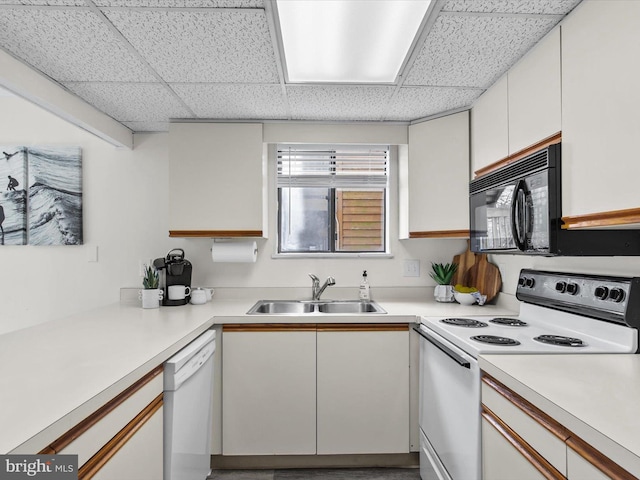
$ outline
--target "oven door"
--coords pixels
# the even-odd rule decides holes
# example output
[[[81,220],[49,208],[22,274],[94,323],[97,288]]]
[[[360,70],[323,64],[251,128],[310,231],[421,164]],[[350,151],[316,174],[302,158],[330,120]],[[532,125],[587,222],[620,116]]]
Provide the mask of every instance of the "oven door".
[[[428,460],[441,478],[456,480],[481,480],[481,464],[480,447],[481,443],[480,418],[480,374],[477,361],[472,357],[424,326],[421,326],[415,330],[421,335],[420,346],[420,389],[419,422],[422,432],[426,438],[427,448],[421,450],[421,462]]]

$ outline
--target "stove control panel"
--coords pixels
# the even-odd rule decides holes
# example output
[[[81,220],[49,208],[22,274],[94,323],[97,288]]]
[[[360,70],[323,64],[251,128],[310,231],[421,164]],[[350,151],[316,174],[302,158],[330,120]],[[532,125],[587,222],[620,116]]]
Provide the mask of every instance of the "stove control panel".
[[[605,319],[619,323],[627,323],[638,323],[637,318],[640,311],[640,278],[561,273],[523,269],[520,274],[517,289],[517,298],[527,302]]]

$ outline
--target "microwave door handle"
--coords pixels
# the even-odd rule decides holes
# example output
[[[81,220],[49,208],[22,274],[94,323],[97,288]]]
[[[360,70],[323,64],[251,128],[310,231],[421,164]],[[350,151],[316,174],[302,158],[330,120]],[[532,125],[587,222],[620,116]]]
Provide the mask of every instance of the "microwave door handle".
[[[419,335],[439,349],[445,354],[461,366],[465,368],[470,369],[470,362],[440,342],[431,337],[426,335],[418,328],[414,328],[414,331],[418,333]]]
[[[526,182],[522,179],[518,181],[514,190],[511,206],[511,220],[512,234],[516,244],[516,246],[520,251],[524,251],[526,247],[525,239],[526,237],[524,230],[525,229],[523,216],[521,214],[524,204],[526,204]]]

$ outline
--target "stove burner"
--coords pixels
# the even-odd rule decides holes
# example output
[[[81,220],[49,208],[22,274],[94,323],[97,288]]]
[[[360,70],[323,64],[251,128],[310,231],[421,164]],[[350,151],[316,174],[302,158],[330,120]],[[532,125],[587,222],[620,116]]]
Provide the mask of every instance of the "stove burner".
[[[575,347],[581,347],[587,345],[581,340],[576,338],[554,335],[541,335],[533,339],[542,343],[560,346]]]
[[[479,335],[475,336],[472,336],[471,339],[479,342],[488,344],[504,346],[515,346],[520,345],[520,342],[516,340],[510,338],[491,335]]]
[[[472,328],[477,328],[485,327],[489,326],[485,323],[477,320],[465,318],[446,318],[441,320],[441,322],[450,325]]]
[[[529,325],[525,322],[521,320],[514,318],[501,317],[497,317],[490,320],[491,323],[508,326],[514,326],[519,327],[526,326]]]

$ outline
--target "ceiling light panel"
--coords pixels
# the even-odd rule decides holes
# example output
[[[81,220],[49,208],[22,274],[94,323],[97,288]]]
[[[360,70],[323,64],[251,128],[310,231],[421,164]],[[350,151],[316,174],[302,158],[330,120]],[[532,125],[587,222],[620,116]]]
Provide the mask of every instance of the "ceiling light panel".
[[[289,82],[380,83],[394,83],[396,78],[430,4],[430,0],[332,0],[320,1],[298,0],[277,0],[277,7],[288,78]]]

